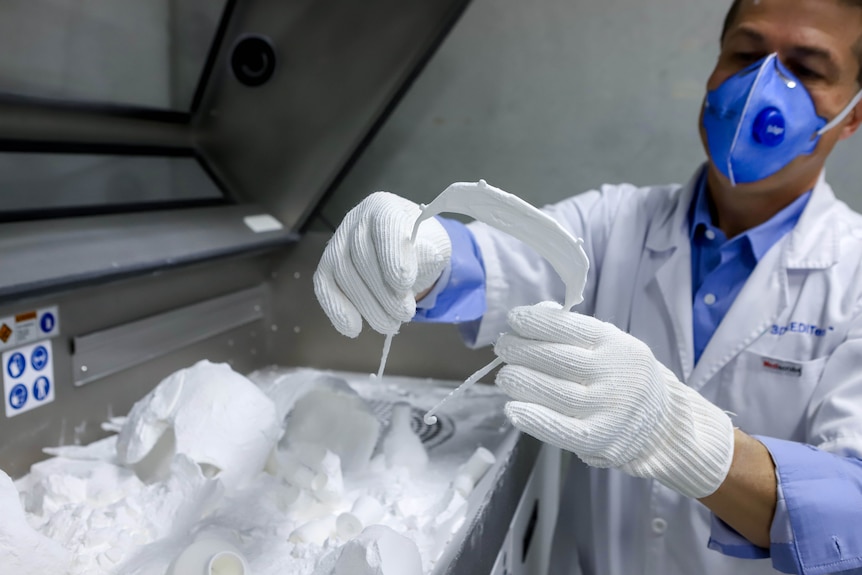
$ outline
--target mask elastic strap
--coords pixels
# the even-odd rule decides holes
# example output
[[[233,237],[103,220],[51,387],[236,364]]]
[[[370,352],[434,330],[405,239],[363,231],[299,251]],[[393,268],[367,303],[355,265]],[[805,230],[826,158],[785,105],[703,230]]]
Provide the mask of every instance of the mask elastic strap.
[[[847,117],[852,110],[862,99],[862,90],[860,90],[843,110],[831,121],[816,133],[818,137],[822,135],[838,125]]]

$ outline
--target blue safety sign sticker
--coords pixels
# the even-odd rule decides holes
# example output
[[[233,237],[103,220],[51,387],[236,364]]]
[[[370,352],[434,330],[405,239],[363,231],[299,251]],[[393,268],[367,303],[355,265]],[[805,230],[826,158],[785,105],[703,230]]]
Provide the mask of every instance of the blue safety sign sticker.
[[[60,334],[60,319],[58,305],[44,308],[31,308],[7,317],[0,317],[0,351],[17,348],[26,345],[35,343],[40,340],[54,338]]]
[[[11,407],[16,410],[23,408],[27,401],[28,397],[28,392],[27,387],[21,384],[16,384],[11,391],[8,400]]]
[[[50,381],[45,376],[41,376],[37,378],[33,386],[33,396],[36,400],[41,401],[45,399],[48,395],[50,391]]]
[[[43,313],[40,319],[40,327],[44,335],[52,332],[56,324],[56,319],[54,314],[49,311]]]
[[[40,371],[44,368],[47,363],[49,358],[47,350],[44,346],[40,345],[33,350],[31,357],[31,365],[35,371]]]
[[[16,379],[22,376],[26,368],[26,360],[22,353],[13,353],[6,363],[7,368],[6,370],[10,378]]]
[[[55,398],[52,344],[51,340],[43,340],[24,346],[7,350],[2,353],[3,371],[3,385],[5,401],[5,417],[14,417],[52,402]]]

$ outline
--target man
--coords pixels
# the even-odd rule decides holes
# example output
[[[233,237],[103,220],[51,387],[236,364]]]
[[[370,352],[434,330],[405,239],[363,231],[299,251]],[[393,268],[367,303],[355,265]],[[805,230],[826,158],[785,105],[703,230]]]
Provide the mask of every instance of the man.
[[[862,120],[859,98],[862,74],[862,2],[845,0],[736,0],[728,13],[716,66],[709,80],[699,131],[710,161],[683,187],[604,186],[545,209],[583,243],[592,265],[583,303],[572,314],[544,301],[562,301],[563,287],[548,264],[518,242],[486,226],[433,220],[421,224],[415,245],[408,238],[419,207],[392,194],[375,193],[349,213],[328,246],[314,279],[318,298],[337,330],[355,338],[364,318],[377,332],[394,334],[405,320],[461,322],[467,343],[479,346],[496,341],[495,351],[506,363],[496,381],[513,399],[505,411],[514,424],[531,435],[574,452],[590,466],[590,489],[576,494],[581,502],[568,511],[588,519],[589,540],[576,540],[585,572],[603,575],[797,572],[811,575],[862,569],[862,464],[862,369],[855,368],[862,350],[862,218],[836,199],[823,177],[824,163],[838,141],[852,136]]]

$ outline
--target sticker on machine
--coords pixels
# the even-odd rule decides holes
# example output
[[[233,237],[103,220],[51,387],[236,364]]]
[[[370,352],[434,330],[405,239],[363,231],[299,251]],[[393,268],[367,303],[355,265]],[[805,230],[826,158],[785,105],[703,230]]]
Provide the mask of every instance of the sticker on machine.
[[[43,339],[52,338],[59,335],[59,315],[57,305],[44,308],[25,310],[10,316],[0,318],[0,351],[35,342]]]
[[[20,347],[4,351],[2,355],[3,383],[6,416],[10,418],[50,403],[54,401],[55,391],[52,344],[50,340],[44,340]]]

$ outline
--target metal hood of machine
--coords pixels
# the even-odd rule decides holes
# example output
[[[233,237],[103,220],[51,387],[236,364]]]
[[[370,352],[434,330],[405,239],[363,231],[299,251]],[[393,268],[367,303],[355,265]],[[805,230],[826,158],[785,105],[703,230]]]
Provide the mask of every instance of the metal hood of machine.
[[[137,2],[103,0],[54,12],[38,9],[43,2],[0,6],[0,17],[18,31],[0,42],[0,116],[0,247],[7,272],[0,276],[0,301],[242,253],[273,249],[296,241],[322,199],[343,177],[468,4],[468,0],[303,0],[292,2],[273,0],[166,0],[143,7]],[[269,218],[262,229],[248,223],[247,218]],[[82,177],[106,166],[111,176]],[[62,36],[56,31],[59,18],[67,24]]]

